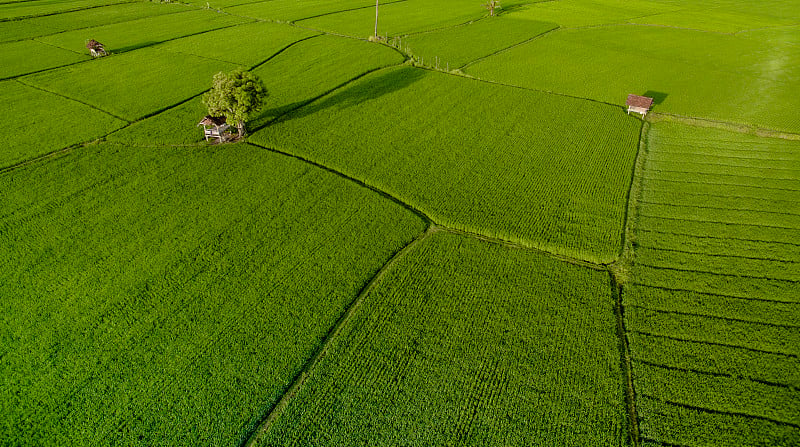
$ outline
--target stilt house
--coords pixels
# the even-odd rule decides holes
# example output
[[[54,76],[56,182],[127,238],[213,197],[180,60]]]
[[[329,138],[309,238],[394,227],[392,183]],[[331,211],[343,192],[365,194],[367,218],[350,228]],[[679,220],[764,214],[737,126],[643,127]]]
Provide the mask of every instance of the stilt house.
[[[108,54],[101,43],[91,38],[86,44],[86,48],[89,49],[91,56],[97,58],[95,57],[105,56]]]
[[[647,113],[651,107],[653,102],[653,98],[631,94],[629,94],[627,98],[626,104],[628,108],[626,113],[630,114],[632,112],[641,114],[643,118]]]
[[[225,132],[231,127],[226,123],[226,117],[213,117],[207,114],[198,124],[198,126],[202,125],[204,128],[204,135],[206,140],[215,139],[219,142],[225,142],[227,135]]]

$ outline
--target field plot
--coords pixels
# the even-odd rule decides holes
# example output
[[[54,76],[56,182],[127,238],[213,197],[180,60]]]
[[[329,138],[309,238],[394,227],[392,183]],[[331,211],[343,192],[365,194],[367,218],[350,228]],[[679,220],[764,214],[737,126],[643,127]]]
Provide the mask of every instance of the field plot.
[[[42,16],[19,20],[0,22],[0,41],[12,41],[90,27],[106,25],[164,14],[168,14],[187,11],[185,7],[174,4],[158,4],[138,2],[108,6]]]
[[[616,323],[607,273],[565,263],[534,252],[509,248],[439,231],[420,242],[384,275],[378,285],[366,297],[293,400],[257,445],[262,446],[303,446],[386,445],[425,446],[565,445],[627,446],[624,389],[615,329]]]
[[[21,42],[0,43],[0,79],[5,79],[34,72],[66,65],[77,62],[88,60],[89,56],[70,51],[33,41],[19,41]]]
[[[270,94],[265,110],[248,123],[249,128],[256,129],[282,113],[299,106],[354,78],[372,70],[400,63],[404,59],[396,52],[383,46],[349,39],[342,39],[329,36],[321,36],[300,42],[282,52],[253,71],[263,80]],[[111,137],[116,140],[136,144],[191,144],[202,140],[202,134],[196,126],[197,121],[208,112],[199,97],[129,127]],[[265,44],[263,48],[278,50],[277,46]],[[263,53],[262,58],[266,59],[269,54]]]
[[[553,22],[565,28],[621,23],[633,18],[678,10],[684,8],[683,4],[642,0],[572,0],[570,1],[543,1],[517,4],[502,13],[517,19],[528,19],[542,21]],[[508,7],[509,5],[501,3],[501,5]]]
[[[87,36],[102,42],[107,50],[113,53],[119,53],[145,47],[178,38],[238,24],[245,23],[249,20],[205,10],[192,10],[175,14],[164,15],[109,25],[60,33],[39,38],[40,41],[72,50],[84,50],[88,52],[84,47]]]
[[[425,222],[403,208],[354,183],[301,162],[247,145],[184,149],[145,149],[105,143],[0,175],[0,266],[0,378],[0,438],[13,444],[48,445],[240,445],[293,378],[340,314],[384,263],[425,228]]]
[[[253,142],[296,154],[336,169],[387,192],[426,212],[435,222],[460,229],[501,238],[571,256],[601,262],[614,259],[618,254],[624,217],[624,197],[628,189],[640,124],[617,108],[591,102],[489,84],[403,66],[372,74],[287,116],[251,136]]]
[[[269,0],[252,2],[247,2],[240,0],[215,0],[212,5],[219,4],[224,7],[224,11],[241,16],[259,18],[259,19],[289,22],[361,8],[372,9],[374,18],[375,1],[370,0],[305,0],[301,1],[293,0]],[[227,2],[236,2],[241,5],[226,7]]]
[[[55,14],[62,12],[73,11],[86,8],[91,8],[109,5],[114,5],[127,2],[130,0],[68,0],[64,1],[42,0],[33,0],[31,1],[13,1],[0,3],[0,24],[7,20],[38,16],[42,15]]]
[[[502,16],[491,19],[480,20],[467,25],[426,33],[415,35],[402,39],[399,43],[403,50],[424,61],[429,65],[433,65],[434,58],[438,58],[440,68],[451,69],[459,68],[475,60],[528,40],[558,27],[552,23],[510,19]]]
[[[656,25],[712,31],[726,33],[734,33],[750,29],[758,29],[778,26],[793,25],[800,23],[800,9],[796,2],[781,0],[763,0],[758,2],[736,1],[697,2],[692,5],[686,5],[677,11],[634,18],[630,22]]]
[[[19,116],[24,118],[16,123],[14,130],[5,135],[0,153],[0,169],[68,146],[97,138],[123,126],[125,122],[102,112],[77,102],[29,87],[15,81],[0,81],[0,115],[5,116]],[[58,125],[54,124],[54,116],[58,116]]]
[[[800,119],[795,111],[800,107],[800,99],[795,93],[800,87],[800,47],[784,45],[775,47],[754,40],[714,33],[647,26],[621,26],[559,31],[484,60],[470,67],[468,72],[481,78],[588,98],[616,104],[623,104],[628,93],[642,94],[656,98],[655,111],[752,124],[787,131],[800,131]]]
[[[407,0],[382,5],[379,10],[378,31],[379,36],[397,36],[435,30],[463,24],[476,20],[485,15],[486,11],[479,2],[459,0],[448,0],[433,2],[422,0]],[[375,11],[373,2],[373,7],[347,11],[298,21],[300,25],[306,26],[316,29],[358,37],[365,38],[374,34]]]
[[[264,61],[279,51],[296,42],[320,34],[288,25],[265,22],[256,22],[237,26],[187,37],[171,41],[158,46],[159,49],[174,51],[217,59],[250,68]],[[336,53],[329,55],[336,58]],[[236,41],[236,46],[230,43]]]
[[[702,445],[795,446],[800,439],[800,249],[800,142],[761,138],[718,130],[685,127],[675,124],[657,123],[647,133],[645,160],[640,176],[641,190],[637,199],[631,283],[625,287],[624,295],[642,437],[646,440],[686,446]]]
[[[22,82],[84,102],[131,121],[139,119],[169,107],[200,93],[209,88],[214,73],[235,68],[232,64],[184,54],[148,48],[129,53],[53,70],[21,78]]]

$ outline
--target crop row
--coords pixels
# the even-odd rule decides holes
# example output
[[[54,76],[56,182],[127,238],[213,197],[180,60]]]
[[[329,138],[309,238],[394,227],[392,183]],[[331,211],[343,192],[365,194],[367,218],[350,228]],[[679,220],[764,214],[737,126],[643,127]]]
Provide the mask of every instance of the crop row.
[[[797,364],[797,358],[780,354],[744,349],[740,347],[720,345],[697,341],[680,340],[676,338],[633,332],[628,332],[631,355],[635,361],[712,375],[725,376],[762,383],[783,385],[797,389],[800,385],[800,369]]]
[[[787,151],[798,143],[766,139],[711,129],[688,128],[673,124],[657,123],[647,133],[640,192],[634,209],[633,264],[623,297],[642,440],[678,445],[789,445],[799,437],[797,390],[799,375],[800,311],[797,300],[800,271],[797,240],[800,235],[800,215],[795,212],[798,164]],[[729,158],[721,162],[714,156],[717,151],[725,157],[746,153],[748,147],[757,147],[757,160]],[[769,161],[770,155],[784,160]]]
[[[639,127],[636,121],[601,104],[498,86],[403,66],[367,76],[292,113],[251,136],[253,141],[313,160],[380,188],[421,210],[438,223],[463,230],[501,238],[579,258],[602,262],[615,258],[620,247],[625,197],[630,180]]]
[[[291,381],[347,306],[386,260],[424,229],[425,223],[401,207],[353,183],[300,162],[247,145],[192,150],[135,148],[105,143],[0,175],[0,189],[6,192],[0,207],[0,284],[1,338],[0,438],[14,443],[44,445],[212,445],[242,442]]]
[[[712,408],[718,411],[726,411],[749,415],[782,423],[796,424],[800,417],[800,393],[795,389],[790,387],[761,383],[749,380],[654,366],[641,362],[634,362],[633,367],[637,393],[664,400],[698,408]]]
[[[416,446],[465,445],[521,445],[543,441],[553,445],[625,445],[624,393],[615,333],[615,321],[607,274],[554,260],[535,252],[513,249],[443,232],[437,232],[423,240],[395,264],[367,296],[308,379],[258,445],[412,445]]]
[[[637,400],[637,406],[640,415],[639,428],[643,446],[652,447],[667,445],[690,446],[730,446],[767,447],[791,447],[796,445],[798,430],[795,426],[777,423],[772,421],[750,417],[746,415],[718,412],[683,406],[641,395]]]
[[[731,346],[739,346],[744,348],[796,357],[800,352],[800,334],[796,326],[777,326],[770,323],[753,322],[701,315],[656,311],[632,306],[626,309],[626,318],[629,330],[642,333]]]
[[[783,326],[800,327],[800,303],[745,299],[729,296],[692,291],[669,290],[633,284],[626,288],[625,304],[660,311],[692,314],[746,321]]]
[[[707,256],[726,256],[760,260],[790,262],[796,263],[800,261],[800,245],[786,242],[773,242],[739,239],[691,234],[683,234],[670,231],[670,227],[663,230],[639,230],[636,234],[636,244],[640,247],[656,249],[667,251],[671,250],[691,254],[703,254]]]

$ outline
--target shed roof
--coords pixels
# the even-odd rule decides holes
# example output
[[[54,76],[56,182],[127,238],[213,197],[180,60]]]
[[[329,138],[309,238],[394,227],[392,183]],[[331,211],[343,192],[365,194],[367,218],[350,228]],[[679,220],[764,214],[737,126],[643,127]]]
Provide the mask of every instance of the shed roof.
[[[652,105],[653,101],[653,98],[631,94],[629,94],[627,98],[626,105],[630,107],[637,107],[645,109],[649,109]]]
[[[103,45],[99,42],[93,39],[91,39],[87,42],[86,47],[88,49],[102,49]]]
[[[214,126],[218,126],[222,125],[226,123],[226,116],[218,117],[214,117],[207,115],[198,123],[198,127],[200,125]]]

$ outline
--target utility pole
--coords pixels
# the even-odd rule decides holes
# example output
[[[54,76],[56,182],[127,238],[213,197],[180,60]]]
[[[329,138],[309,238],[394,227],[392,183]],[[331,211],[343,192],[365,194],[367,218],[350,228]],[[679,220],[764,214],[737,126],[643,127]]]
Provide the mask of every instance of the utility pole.
[[[374,36],[376,39],[377,41],[378,33],[378,16],[379,0],[376,0],[376,6],[375,25]]]

